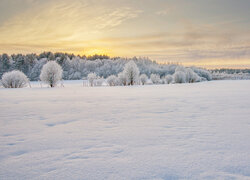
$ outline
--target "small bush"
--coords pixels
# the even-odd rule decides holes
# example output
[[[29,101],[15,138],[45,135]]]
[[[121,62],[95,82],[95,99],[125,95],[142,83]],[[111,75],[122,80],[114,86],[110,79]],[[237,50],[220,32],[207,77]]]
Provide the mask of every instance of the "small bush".
[[[186,76],[184,72],[180,71],[176,71],[173,76],[174,78],[174,82],[177,83],[185,83],[186,81]]]
[[[114,86],[119,85],[119,81],[117,77],[114,75],[110,75],[107,79],[107,84],[110,86]]]
[[[13,71],[4,73],[2,77],[1,84],[2,82],[3,87],[8,88],[21,88],[26,87],[29,81],[27,77],[23,72],[16,70]]]
[[[165,81],[168,85],[169,84],[173,81],[173,76],[172,75],[169,75],[165,76]]]
[[[185,70],[186,74],[186,82],[191,83],[197,82],[201,79],[200,78],[191,68],[186,68],[186,72]]]
[[[121,85],[126,86],[127,82],[127,79],[125,73],[122,72],[118,74],[118,78],[120,86]]]
[[[140,80],[142,85],[145,85],[146,84],[148,80],[148,76],[146,74],[142,74],[141,76],[140,74]]]
[[[96,84],[96,86],[102,86],[102,85],[104,81],[104,79],[99,77],[96,78],[98,79],[96,79],[94,84]]]
[[[94,82],[97,78],[97,77],[96,73],[91,73],[89,74],[88,74],[87,78],[89,82],[90,87],[91,86],[94,86]]]
[[[153,84],[160,84],[160,82],[161,80],[159,75],[157,74],[151,74],[150,78]]]

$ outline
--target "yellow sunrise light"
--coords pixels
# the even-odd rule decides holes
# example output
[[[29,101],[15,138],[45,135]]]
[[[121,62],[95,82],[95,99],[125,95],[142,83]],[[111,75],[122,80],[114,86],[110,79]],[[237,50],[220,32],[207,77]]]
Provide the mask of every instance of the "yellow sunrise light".
[[[111,56],[111,52],[105,49],[99,48],[89,48],[91,49],[86,49],[79,54],[81,54],[88,55],[86,56],[91,55],[96,55],[94,54],[103,55],[107,55]]]

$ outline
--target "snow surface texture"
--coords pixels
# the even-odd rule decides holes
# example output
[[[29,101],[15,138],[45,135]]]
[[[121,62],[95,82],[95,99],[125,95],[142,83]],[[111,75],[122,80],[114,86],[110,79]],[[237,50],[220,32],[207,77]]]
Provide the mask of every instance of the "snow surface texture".
[[[38,88],[8,89],[0,88],[0,179],[99,179],[195,179],[250,179],[250,91],[250,80],[240,81],[215,81],[190,84],[172,84],[168,85],[113,87],[82,87],[82,81],[75,81],[65,82],[65,87],[49,88],[41,88],[38,83],[32,85]]]

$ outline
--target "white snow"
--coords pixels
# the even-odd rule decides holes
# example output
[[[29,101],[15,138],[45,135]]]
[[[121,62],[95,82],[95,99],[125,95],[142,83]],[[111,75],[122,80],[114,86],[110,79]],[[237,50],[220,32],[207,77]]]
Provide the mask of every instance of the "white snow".
[[[98,179],[185,179],[250,179],[250,80],[240,80],[238,81],[215,81],[190,84],[180,84],[122,87],[82,87],[82,81],[75,81],[65,82],[65,87],[49,88],[40,88],[39,83],[31,83],[35,88],[11,89],[0,88],[0,179]]]

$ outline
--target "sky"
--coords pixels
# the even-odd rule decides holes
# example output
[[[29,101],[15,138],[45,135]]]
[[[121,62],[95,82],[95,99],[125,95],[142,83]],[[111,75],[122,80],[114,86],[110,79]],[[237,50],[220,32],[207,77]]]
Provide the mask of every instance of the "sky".
[[[171,62],[186,65],[195,65],[210,68],[225,67],[250,68],[250,0],[0,0],[0,53],[6,53],[11,54],[16,53],[40,53],[45,51],[60,52],[65,52],[83,55],[102,54],[106,54],[110,56],[131,57],[148,57],[161,63]]]

